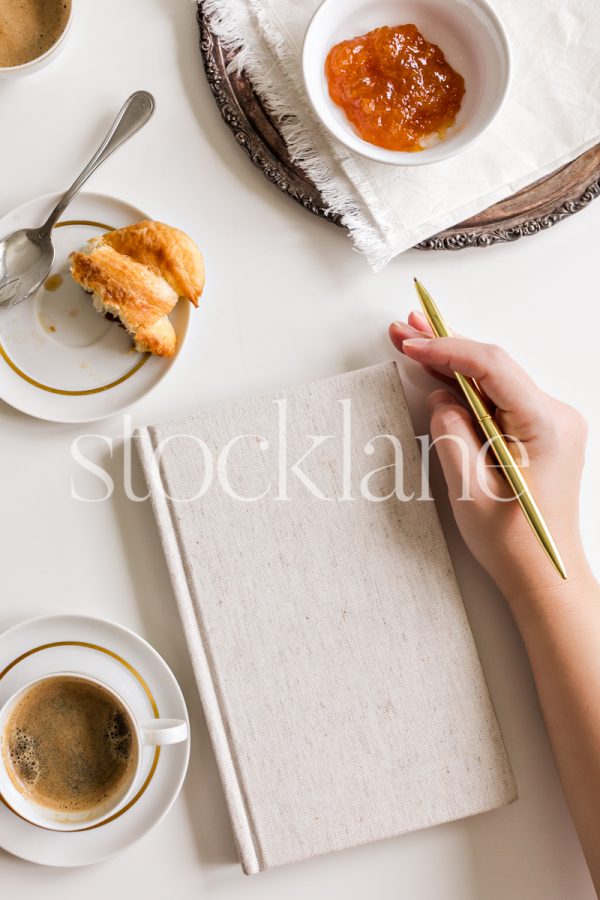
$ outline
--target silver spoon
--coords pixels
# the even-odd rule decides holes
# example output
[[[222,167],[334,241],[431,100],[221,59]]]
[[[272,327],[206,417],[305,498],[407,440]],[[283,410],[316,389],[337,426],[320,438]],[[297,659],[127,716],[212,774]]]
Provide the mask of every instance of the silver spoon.
[[[0,240],[0,309],[13,306],[25,300],[41,286],[51,270],[55,252],[51,237],[52,228],[71,201],[92,173],[120,146],[146,123],[154,111],[155,105],[154,97],[147,91],[138,91],[131,95],[122,107],[105,139],[80,175],[59,201],[43,225],[36,229],[21,229]]]

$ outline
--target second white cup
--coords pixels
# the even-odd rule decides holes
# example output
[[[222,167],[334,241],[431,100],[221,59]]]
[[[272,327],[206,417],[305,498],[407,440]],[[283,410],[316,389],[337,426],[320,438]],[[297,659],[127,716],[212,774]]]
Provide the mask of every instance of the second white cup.
[[[21,688],[10,697],[0,710],[0,796],[11,809],[23,818],[37,826],[56,831],[74,831],[93,826],[122,809],[132,797],[139,782],[143,761],[143,748],[149,746],[164,746],[182,742],[188,738],[188,726],[184,720],[165,718],[140,720],[120,694],[107,684],[89,675],[71,671],[52,673],[33,680]],[[117,792],[108,799],[105,805],[90,812],[69,812],[53,810],[35,802],[17,787],[7,768],[10,764],[5,748],[5,732],[8,719],[18,703],[35,685],[55,679],[67,677],[75,678],[100,687],[114,698],[115,702],[124,709],[130,720],[134,744],[133,751],[135,762],[129,775]]]

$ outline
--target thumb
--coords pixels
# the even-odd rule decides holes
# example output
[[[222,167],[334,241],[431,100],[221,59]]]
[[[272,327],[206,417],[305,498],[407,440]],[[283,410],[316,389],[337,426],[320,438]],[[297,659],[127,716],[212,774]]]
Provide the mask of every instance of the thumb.
[[[489,499],[491,493],[485,491],[483,478],[496,496],[503,492],[502,482],[497,472],[483,465],[481,451],[482,443],[471,415],[456,399],[451,393],[445,390],[436,390],[428,397],[428,405],[431,412],[430,428],[433,445],[437,450],[451,501],[472,499],[481,503]]]

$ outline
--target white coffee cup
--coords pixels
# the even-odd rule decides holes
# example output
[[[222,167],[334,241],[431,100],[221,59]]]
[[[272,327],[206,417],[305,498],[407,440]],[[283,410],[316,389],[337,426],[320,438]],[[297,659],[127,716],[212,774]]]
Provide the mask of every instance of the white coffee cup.
[[[71,28],[74,14],[75,0],[71,0],[71,4],[68,17],[64,28],[54,43],[42,54],[22,64],[13,66],[0,66],[0,78],[6,78],[17,77],[31,74],[43,68],[54,59],[63,48],[68,34]]]
[[[63,671],[45,675],[31,681],[12,695],[0,710],[0,796],[11,809],[24,819],[37,826],[56,831],[74,831],[90,827],[115,814],[129,802],[139,784],[143,760],[143,748],[150,746],[164,746],[179,743],[188,738],[188,726],[184,720],[164,718],[141,720],[136,716],[129,705],[120,694],[107,684],[91,676],[71,671]],[[131,722],[136,763],[129,776],[117,792],[108,799],[105,805],[90,812],[71,812],[57,811],[38,804],[17,788],[8,772],[6,756],[4,748],[5,728],[11,713],[19,701],[37,684],[64,677],[71,677],[98,686],[112,696],[117,704],[124,708]]]

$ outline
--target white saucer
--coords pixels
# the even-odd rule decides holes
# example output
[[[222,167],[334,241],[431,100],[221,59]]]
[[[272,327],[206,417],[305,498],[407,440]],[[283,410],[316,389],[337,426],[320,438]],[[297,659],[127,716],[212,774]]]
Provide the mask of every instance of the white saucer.
[[[0,310],[0,398],[19,410],[35,417],[60,422],[86,422],[108,417],[133,404],[151,390],[166,375],[180,352],[187,330],[190,312],[188,303],[178,302],[170,317],[177,335],[178,348],[174,357],[167,359],[136,352],[125,329],[96,313],[90,298],[72,279],[69,272],[69,254],[109,228],[118,228],[149,217],[139,209],[115,198],[93,193],[82,193],[75,198],[53,230],[56,254],[51,276],[59,276],[43,286],[30,298],[17,306]],[[60,195],[49,194],[26,203],[0,220],[0,238],[25,226],[34,227],[43,222]]]
[[[126,628],[109,621],[86,616],[56,615],[28,620],[0,634],[0,706],[21,686],[35,678],[54,671],[74,670],[97,677],[117,689],[141,718],[163,717],[183,719],[189,723],[185,701],[173,674],[158,653],[140,637]],[[75,832],[55,832],[32,825],[13,812],[0,800],[0,848],[29,861],[50,866],[80,866],[95,863],[117,854],[139,839],[164,817],[179,794],[188,767],[190,738],[186,742],[162,748],[146,748],[141,775],[132,802],[113,817],[89,829]]]

